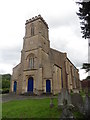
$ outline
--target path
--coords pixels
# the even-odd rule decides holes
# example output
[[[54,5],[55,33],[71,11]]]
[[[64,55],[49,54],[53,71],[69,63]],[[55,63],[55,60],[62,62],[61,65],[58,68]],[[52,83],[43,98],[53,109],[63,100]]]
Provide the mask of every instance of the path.
[[[20,95],[12,94],[8,93],[10,94],[3,94],[2,97],[2,102],[7,102],[13,100],[18,100],[31,99],[39,99],[50,98],[52,96],[45,96],[47,95],[39,96],[28,96]],[[53,96],[53,98],[56,98],[56,96]]]

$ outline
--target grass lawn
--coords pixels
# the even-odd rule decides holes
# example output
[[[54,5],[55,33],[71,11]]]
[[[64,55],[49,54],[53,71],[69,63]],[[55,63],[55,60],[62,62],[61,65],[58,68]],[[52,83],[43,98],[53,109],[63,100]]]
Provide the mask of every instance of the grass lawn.
[[[3,118],[60,118],[61,110],[58,110],[57,105],[57,99],[54,98],[53,100],[54,104],[54,107],[52,108],[50,108],[50,99],[48,98],[44,98],[46,99],[36,99],[22,100],[18,100],[7,102],[2,104],[2,114]]]
[[[42,99],[36,99],[20,100],[15,100],[7,102],[2,104],[2,117],[4,118],[3,120],[6,118],[60,118],[62,111],[63,110],[58,110],[58,105],[57,107],[58,103],[57,98],[55,98],[53,99],[54,107],[52,108],[50,108],[50,98],[46,98]],[[76,112],[73,112],[74,117],[78,120],[79,118],[83,118],[84,116],[78,111],[74,111]]]

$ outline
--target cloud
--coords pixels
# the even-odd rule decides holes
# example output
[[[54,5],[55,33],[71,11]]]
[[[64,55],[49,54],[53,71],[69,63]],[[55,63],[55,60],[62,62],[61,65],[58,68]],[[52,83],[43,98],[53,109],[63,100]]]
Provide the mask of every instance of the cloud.
[[[18,46],[4,48],[0,48],[0,72],[1,74],[10,73],[12,74],[12,68],[16,66],[20,61],[21,54],[20,51],[21,51],[20,46],[16,45]]]
[[[14,0],[16,1],[8,0],[2,0],[4,1],[0,1],[0,14],[2,19],[0,21],[0,33],[3,33],[1,34],[0,35],[0,71],[1,73],[6,71],[11,73],[12,68],[20,61],[20,57],[21,55],[20,51],[22,50],[23,42],[23,38],[25,34],[25,21],[30,18],[39,14],[43,15],[42,16],[48,24],[49,26],[49,36],[51,47],[61,51],[63,52],[67,52],[68,57],[75,65],[75,66],[81,68],[79,67],[83,64],[82,63],[87,61],[87,41],[81,38],[80,27],[80,25],[78,17],[76,14],[77,9],[78,7],[75,2],[75,0],[50,0],[26,0]]]
[[[15,65],[18,61],[20,58],[20,53],[21,49],[20,51],[20,46],[16,46],[18,47],[15,47],[11,48],[13,47],[9,48],[4,48],[0,50],[0,63],[2,63],[3,65],[3,63],[7,64],[11,64]]]
[[[80,79],[81,80],[85,79],[88,75],[88,73],[86,73],[84,69],[78,68],[79,69]]]
[[[82,0],[85,2],[89,2],[90,0]]]
[[[66,26],[65,26],[61,26],[61,27],[51,30],[50,34],[51,36],[51,41],[50,39],[51,43],[51,47],[55,48],[63,52],[66,52],[68,56],[69,59],[73,62],[75,66],[79,67],[82,66],[82,65],[85,61],[86,63],[88,59],[88,54],[87,49],[88,51],[87,46],[87,41],[81,38],[80,33],[78,33],[79,31],[75,27],[75,25],[73,30],[72,27]],[[56,34],[55,35],[55,36],[52,35]]]
[[[4,74],[11,73],[12,75],[12,68],[15,67],[11,64],[0,63],[0,74]]]

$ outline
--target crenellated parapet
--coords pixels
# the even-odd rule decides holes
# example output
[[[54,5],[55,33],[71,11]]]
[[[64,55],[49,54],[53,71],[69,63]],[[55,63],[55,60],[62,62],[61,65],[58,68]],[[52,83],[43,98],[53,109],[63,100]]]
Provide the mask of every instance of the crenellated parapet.
[[[48,28],[49,28],[48,25],[41,15],[37,15],[39,16],[32,17],[31,19],[27,20],[26,21],[25,25],[32,22],[36,20],[41,19],[47,27]]]

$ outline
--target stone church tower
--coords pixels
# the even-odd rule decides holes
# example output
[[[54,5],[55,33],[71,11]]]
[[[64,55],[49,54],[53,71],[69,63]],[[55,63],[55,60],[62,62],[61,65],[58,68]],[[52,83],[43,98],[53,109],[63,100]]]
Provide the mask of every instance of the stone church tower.
[[[60,92],[62,88],[67,89],[70,91],[79,91],[80,87],[80,84],[78,70],[71,62],[67,57],[67,54],[65,53],[60,52],[51,48],[50,47],[48,24],[45,21],[39,14],[38,16],[34,17],[33,18],[26,21],[24,42],[23,43],[23,48],[21,52],[21,59],[20,64],[13,68],[13,71],[11,83],[11,92],[16,92],[17,94],[21,94],[29,92],[29,93],[33,93],[39,95],[45,93],[49,93],[56,94]]]

